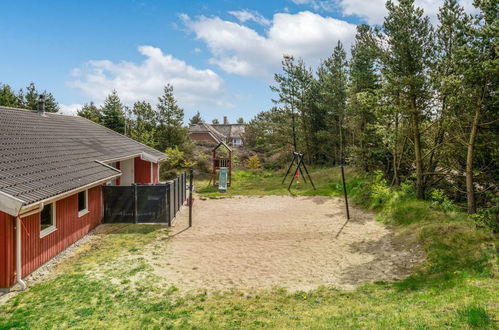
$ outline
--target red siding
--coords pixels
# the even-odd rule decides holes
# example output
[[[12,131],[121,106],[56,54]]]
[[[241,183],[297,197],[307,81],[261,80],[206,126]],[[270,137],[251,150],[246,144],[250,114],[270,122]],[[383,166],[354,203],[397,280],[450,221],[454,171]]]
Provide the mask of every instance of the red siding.
[[[11,286],[14,282],[15,278],[14,241],[14,218],[6,213],[0,212],[0,288],[7,288]]]
[[[88,195],[88,203],[89,213],[81,217],[78,216],[77,194],[71,196],[56,202],[56,231],[40,239],[40,228],[39,213],[23,218],[22,235],[22,259],[23,263],[22,272],[23,278],[32,272],[56,255],[85,235],[91,230],[100,224],[102,211],[102,191],[100,186],[89,189]],[[15,283],[15,253],[14,218],[1,212],[0,214],[0,288],[7,288],[11,286]]]
[[[195,132],[197,133],[192,133],[190,134],[191,140],[196,141],[207,141],[216,143],[220,142],[215,139],[208,133],[201,133]]]
[[[23,253],[22,257],[23,263],[23,277],[31,273],[46,262],[85,235],[91,230],[100,224],[102,207],[101,200],[101,187],[94,187],[88,191],[88,207],[90,212],[82,217],[78,217],[77,194],[71,196],[56,202],[56,231],[40,239],[40,232],[39,213],[23,219],[28,233],[24,229],[22,237]]]
[[[141,157],[136,157],[134,160],[134,167],[135,183],[140,184],[146,184],[153,183],[153,178],[151,178],[151,162],[145,161],[141,159],[139,158]]]

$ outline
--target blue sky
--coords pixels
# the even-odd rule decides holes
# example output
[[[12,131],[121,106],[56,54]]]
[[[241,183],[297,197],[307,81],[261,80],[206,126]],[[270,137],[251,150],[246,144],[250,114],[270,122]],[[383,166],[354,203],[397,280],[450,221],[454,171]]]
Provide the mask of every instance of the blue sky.
[[[226,115],[232,120],[242,117],[249,121],[255,114],[272,106],[272,94],[268,87],[272,82],[272,74],[279,70],[281,57],[285,53],[301,57],[313,67],[330,54],[337,40],[341,40],[348,50],[353,40],[357,23],[381,24],[385,12],[383,0],[323,0],[227,1],[164,1],[128,0],[36,1],[0,1],[0,81],[18,89],[33,81],[39,89],[52,92],[66,113],[71,113],[83,103],[93,101],[99,104],[112,89],[116,89],[126,105],[142,99],[155,103],[165,83],[172,83],[177,97],[184,108],[187,119],[199,110],[206,121]],[[440,1],[418,0],[420,4],[430,16],[435,16]],[[463,0],[463,4],[469,7],[470,0]]]

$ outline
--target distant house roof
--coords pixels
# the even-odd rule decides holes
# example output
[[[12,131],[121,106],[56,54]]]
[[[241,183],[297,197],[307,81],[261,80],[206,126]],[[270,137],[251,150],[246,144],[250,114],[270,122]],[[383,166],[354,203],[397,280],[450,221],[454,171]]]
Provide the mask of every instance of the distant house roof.
[[[94,183],[119,176],[121,172],[103,163],[137,156],[152,162],[159,162],[167,158],[165,154],[81,117],[47,113],[43,116],[34,111],[0,107],[0,210],[12,215],[12,208],[33,204]]]
[[[199,123],[201,124],[191,125],[189,128],[190,133],[206,133],[211,135],[215,140],[219,142],[227,139],[227,136],[221,132],[215,129],[212,125],[205,123]]]
[[[218,141],[226,140],[234,138],[243,138],[247,124],[213,124],[201,123],[194,125],[190,126],[189,129],[191,133],[211,133],[215,138]]]

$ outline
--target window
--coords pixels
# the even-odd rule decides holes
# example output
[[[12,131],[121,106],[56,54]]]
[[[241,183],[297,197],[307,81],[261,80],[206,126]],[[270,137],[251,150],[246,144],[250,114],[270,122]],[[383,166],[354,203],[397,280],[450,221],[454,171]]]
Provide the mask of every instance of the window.
[[[242,145],[242,139],[240,138],[233,138],[232,140],[232,144],[235,146],[239,146]]]
[[[78,216],[80,217],[88,213],[88,190],[84,190],[86,191],[79,192],[78,195]]]
[[[45,205],[43,209],[40,214],[40,236],[43,237],[55,231],[56,229],[56,220],[55,203]]]

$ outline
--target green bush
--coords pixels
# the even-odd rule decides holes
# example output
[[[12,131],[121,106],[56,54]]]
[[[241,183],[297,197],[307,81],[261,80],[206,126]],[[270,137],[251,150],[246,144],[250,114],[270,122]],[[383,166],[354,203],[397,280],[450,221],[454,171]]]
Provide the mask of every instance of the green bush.
[[[453,283],[450,279],[465,276],[459,274],[472,273],[487,276],[494,276],[498,273],[496,251],[491,228],[497,230],[497,221],[494,221],[495,214],[483,211],[471,217],[460,211],[441,190],[432,190],[428,201],[416,200],[413,183],[403,183],[398,187],[389,187],[381,172],[377,172],[352,189],[352,198],[355,203],[364,207],[379,211],[378,219],[384,222],[398,226],[404,226],[408,232],[416,234],[421,245],[425,251],[426,262],[419,272],[398,284],[402,288],[416,289],[428,285],[439,285],[443,283]]]
[[[432,203],[432,206],[441,210],[445,212],[448,212],[457,211],[458,209],[448,197],[444,194],[443,190],[437,189],[435,189],[430,192],[430,198],[429,198]]]
[[[211,156],[207,154],[203,153],[199,154],[195,160],[195,165],[194,167],[197,173],[202,174],[206,174],[211,173],[212,167],[211,169],[212,164],[211,161]]]
[[[186,157],[184,152],[175,147],[176,148],[167,148],[165,152],[167,159],[161,164],[160,169],[160,180],[164,181],[173,179],[177,176],[181,170],[191,167],[195,164],[189,161],[188,161]]]
[[[257,170],[261,169],[261,164],[259,159],[257,155],[255,155],[248,158],[245,163],[246,168],[252,170]]]
[[[278,162],[272,161],[274,162],[266,162],[263,164],[263,168],[266,170],[270,170],[273,171],[278,170],[282,168],[280,164]]]

